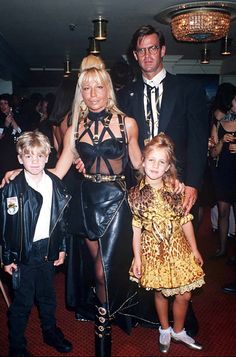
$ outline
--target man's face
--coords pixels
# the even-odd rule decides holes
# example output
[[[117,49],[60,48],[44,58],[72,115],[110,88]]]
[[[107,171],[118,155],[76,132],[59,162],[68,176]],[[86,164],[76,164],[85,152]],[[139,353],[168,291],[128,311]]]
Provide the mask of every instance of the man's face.
[[[157,34],[151,34],[138,39],[136,50],[133,53],[136,60],[137,60],[143,74],[147,79],[151,79],[158,73],[162,70],[163,66],[162,60],[165,54],[166,48],[165,46],[160,47],[159,39]]]

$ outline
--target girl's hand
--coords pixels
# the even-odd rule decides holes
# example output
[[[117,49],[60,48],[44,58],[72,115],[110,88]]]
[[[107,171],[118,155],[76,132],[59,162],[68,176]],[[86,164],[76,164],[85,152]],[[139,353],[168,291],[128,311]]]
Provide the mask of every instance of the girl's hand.
[[[64,262],[66,253],[65,252],[61,252],[60,251],[58,260],[55,260],[54,262],[54,266],[58,266],[63,264]]]
[[[141,275],[141,260],[136,258],[134,259],[133,268],[133,274],[134,274],[136,278],[140,279]]]
[[[197,250],[193,252],[196,262],[201,266],[203,265],[203,260],[201,255],[199,251]]]

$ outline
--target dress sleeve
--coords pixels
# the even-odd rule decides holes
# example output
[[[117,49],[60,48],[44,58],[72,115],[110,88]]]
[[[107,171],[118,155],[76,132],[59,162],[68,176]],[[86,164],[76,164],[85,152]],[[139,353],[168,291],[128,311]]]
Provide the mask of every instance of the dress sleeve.
[[[181,217],[180,224],[183,225],[192,220],[193,220],[193,215],[191,214],[187,214],[189,215],[183,216]]]
[[[136,199],[135,188],[131,188],[129,191],[128,196],[129,205],[131,210],[132,216],[132,226],[139,227],[137,228],[142,228],[141,218],[137,203]]]

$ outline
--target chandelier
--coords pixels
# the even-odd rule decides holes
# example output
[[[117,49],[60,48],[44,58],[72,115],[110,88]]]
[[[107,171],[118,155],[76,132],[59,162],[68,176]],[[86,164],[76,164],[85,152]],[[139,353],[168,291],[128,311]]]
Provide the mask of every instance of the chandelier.
[[[231,20],[235,18],[236,12],[236,6],[235,2],[229,1],[199,1],[172,6],[167,8],[155,16],[156,20],[164,24],[170,24],[173,36],[179,41],[192,42],[206,42],[218,40],[224,37],[228,34]]]
[[[171,19],[171,26],[172,32],[175,38],[179,41],[195,42],[199,42],[203,41],[206,42],[210,41],[217,40],[227,35],[230,25],[231,17],[229,12],[224,10],[213,10],[205,8],[198,9],[200,10],[195,9],[189,10],[185,12],[177,14]]]

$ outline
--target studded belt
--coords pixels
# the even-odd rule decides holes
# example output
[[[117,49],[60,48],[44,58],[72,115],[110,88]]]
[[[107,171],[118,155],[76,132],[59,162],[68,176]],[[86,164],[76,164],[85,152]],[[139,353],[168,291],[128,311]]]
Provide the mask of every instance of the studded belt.
[[[112,175],[94,174],[86,174],[85,173],[84,178],[93,182],[99,183],[102,182],[113,182],[119,180],[125,180],[125,176],[123,175]]]

